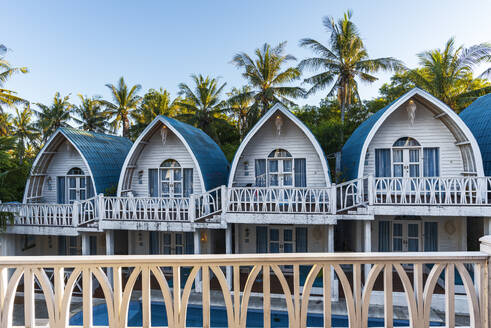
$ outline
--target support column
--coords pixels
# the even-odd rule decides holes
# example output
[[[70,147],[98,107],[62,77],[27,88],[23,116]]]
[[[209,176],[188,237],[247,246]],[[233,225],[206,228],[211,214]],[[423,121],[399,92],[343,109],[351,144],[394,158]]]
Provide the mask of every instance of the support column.
[[[484,282],[482,290],[482,294],[487,292],[487,308],[484,309],[483,317],[487,319],[489,323],[491,312],[491,274],[488,273],[491,272],[491,261],[488,261],[488,266],[487,270],[488,274],[484,276],[484,279],[487,279],[487,283]],[[486,235],[479,239],[480,243],[480,251],[487,253],[491,257],[491,235]],[[480,299],[485,299],[486,297],[483,295]],[[486,305],[484,301],[484,306]]]
[[[327,225],[327,243],[328,243],[327,247],[327,251],[330,253],[334,252],[334,225]]]
[[[239,248],[240,242],[240,227],[238,223],[236,223],[235,226],[235,245],[234,254],[240,254],[240,246]]]
[[[193,232],[194,244],[194,254],[201,254],[201,248],[200,231],[201,230],[197,229]],[[195,290],[196,292],[200,292],[202,291],[201,284],[201,272],[199,271],[195,279]]]
[[[487,217],[483,218],[484,230],[483,228],[484,236],[491,235],[491,217]]]
[[[17,235],[13,235],[5,233],[1,233],[0,236],[0,256],[12,256],[16,255],[15,252],[15,236]]]
[[[85,255],[90,255],[90,245],[89,234],[85,233],[81,233],[82,245],[82,255],[87,256]]]
[[[227,224],[226,233],[226,254],[231,254],[232,252],[232,227],[230,223]],[[227,265],[226,269],[226,273],[227,283],[230,289],[231,289],[232,285],[232,267]]]
[[[114,230],[106,230],[105,233],[106,254],[107,255],[114,255]],[[111,268],[107,268],[107,276],[110,283],[113,287],[114,289],[113,282],[113,269]]]
[[[363,221],[364,227],[364,252],[367,253],[367,252],[371,252],[371,226],[372,222],[369,220],[365,220],[367,221]],[[365,264],[365,281],[367,280],[368,274],[371,268],[371,264]]]

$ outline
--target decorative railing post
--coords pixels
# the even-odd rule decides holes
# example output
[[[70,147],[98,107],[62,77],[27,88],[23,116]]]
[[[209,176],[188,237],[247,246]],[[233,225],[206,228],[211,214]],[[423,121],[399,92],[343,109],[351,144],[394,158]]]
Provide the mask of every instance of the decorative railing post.
[[[480,250],[485,253],[487,253],[490,257],[487,262],[487,267],[484,268],[483,276],[485,280],[483,282],[481,298],[481,304],[483,323],[483,327],[491,327],[491,274],[490,276],[491,270],[491,235],[488,235],[480,238]]]
[[[80,209],[81,207],[79,202],[78,201],[74,201],[72,205],[73,205],[72,218],[72,225],[76,228],[79,224]]]
[[[337,187],[335,183],[333,183],[332,185],[331,183],[331,188],[329,197],[329,201],[331,212],[332,214],[336,214],[337,210]],[[341,191],[342,193],[342,188]],[[341,196],[342,198],[342,195]]]
[[[228,202],[228,198],[227,187],[224,185],[222,185],[221,188],[221,210],[222,214],[225,214],[227,210]]]
[[[367,187],[368,197],[368,205],[373,205],[374,201],[374,176],[370,174],[371,175],[368,175]]]
[[[95,217],[94,219],[97,221],[102,220],[105,218],[104,207],[104,194],[100,193],[97,198],[97,202],[96,206]]]
[[[196,194],[191,194],[189,199],[189,203],[188,218],[190,222],[194,222],[196,218],[196,214],[197,210],[196,205]]]

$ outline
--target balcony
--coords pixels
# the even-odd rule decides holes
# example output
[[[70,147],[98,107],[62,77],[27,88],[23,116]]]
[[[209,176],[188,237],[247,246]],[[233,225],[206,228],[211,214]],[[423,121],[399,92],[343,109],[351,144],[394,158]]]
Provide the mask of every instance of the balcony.
[[[139,327],[159,326],[184,327],[196,309],[189,305],[192,298],[198,303],[199,322],[204,327],[215,326],[219,318],[216,306],[211,304],[211,297],[222,305],[223,323],[231,327],[250,327],[253,314],[249,309],[253,297],[260,301],[261,312],[254,325],[273,327],[284,312],[285,326],[295,327],[318,326],[330,327],[335,309],[342,308],[350,327],[366,327],[375,320],[373,309],[377,292],[381,295],[385,326],[390,327],[396,318],[409,327],[427,327],[430,321],[450,327],[460,326],[455,313],[463,311],[467,313],[466,326],[489,328],[489,256],[491,252],[491,236],[481,238],[481,252],[423,253],[329,253],[158,256],[84,256],[62,257],[0,257],[0,327],[12,327],[15,312],[23,307],[24,320],[14,324],[32,328],[43,320],[51,327],[67,327],[72,325],[122,327],[138,322],[128,318],[129,309],[137,301],[141,320]],[[70,319],[70,307],[75,307],[74,292],[82,296],[78,309],[79,313]],[[46,303],[47,315],[43,318],[35,309],[39,299]],[[458,275],[464,287],[463,295],[457,295],[456,285]],[[333,284],[339,284],[341,295],[338,301],[333,294]],[[444,313],[436,319],[430,315],[436,306]],[[436,286],[443,276],[445,288],[438,293]],[[402,308],[406,309],[406,319],[401,319],[396,312]],[[279,312],[274,308],[278,306],[278,297],[282,299]],[[104,315],[92,315],[106,308]],[[425,267],[430,267],[429,274],[423,275]],[[382,289],[376,292],[378,280]],[[241,276],[245,271],[246,279],[241,281]]]

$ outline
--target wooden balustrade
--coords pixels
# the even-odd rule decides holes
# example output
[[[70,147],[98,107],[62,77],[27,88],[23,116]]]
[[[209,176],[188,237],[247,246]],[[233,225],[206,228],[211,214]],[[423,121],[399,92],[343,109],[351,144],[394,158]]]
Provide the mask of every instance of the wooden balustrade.
[[[313,284],[320,279],[324,327],[331,327],[332,305],[332,280],[336,276],[342,290],[350,327],[367,327],[370,314],[369,310],[375,282],[380,277],[383,281],[385,327],[392,327],[394,315],[394,281],[400,281],[406,300],[410,327],[425,327],[429,325],[432,302],[438,279],[443,276],[445,280],[445,309],[444,322],[447,327],[455,327],[455,279],[458,274],[463,282],[471,327],[489,328],[488,254],[483,252],[434,253],[329,253],[160,256],[90,256],[56,257],[0,257],[0,327],[11,327],[15,296],[23,279],[23,298],[26,327],[33,327],[38,317],[35,311],[35,284],[39,285],[46,303],[50,327],[69,327],[69,316],[74,286],[81,281],[83,321],[84,327],[93,327],[94,295],[101,297],[97,302],[107,304],[109,327],[126,327],[131,296],[137,285],[141,287],[141,304],[143,327],[150,327],[152,315],[152,303],[155,299],[157,291],[165,304],[165,310],[159,316],[166,316],[169,327],[185,327],[190,296],[196,279],[201,279],[201,298],[203,327],[210,327],[212,315],[210,311],[210,290],[213,284],[221,296],[226,309],[226,319],[229,327],[245,327],[252,290],[262,293],[264,327],[271,327],[271,294],[274,280],[282,291],[289,327],[306,327]],[[232,267],[233,282],[228,285],[225,268]],[[362,282],[364,264],[371,264],[366,281]],[[248,273],[245,283],[240,281],[240,275],[246,268]],[[428,276],[423,276],[423,266],[432,265]],[[123,279],[122,270],[130,270],[129,278]],[[467,268],[469,264],[474,266],[474,275],[470,274]],[[96,284],[101,287],[99,294],[92,292]],[[69,270],[70,274],[65,279],[65,273]],[[305,266],[308,270],[302,277]],[[53,279],[48,278],[53,271]]]
[[[189,221],[189,198],[179,197],[181,198],[147,197],[103,197],[102,203],[102,219],[107,220],[132,220],[155,221]]]
[[[369,199],[368,198],[369,196],[368,191],[370,187],[369,184],[372,180],[371,178],[360,178],[358,179],[352,180],[333,186],[336,190],[336,200],[337,206],[336,208],[338,212],[342,212],[363,205],[368,204]]]
[[[463,205],[467,206],[478,205],[489,205],[491,202],[491,177],[470,177],[434,177],[412,178],[374,178],[373,190],[374,196],[374,204],[411,205]]]
[[[226,186],[220,186],[209,191],[196,195],[192,195],[195,199],[196,213],[196,219],[200,219],[213,217],[214,215],[221,214],[224,207],[224,203],[226,203]]]
[[[15,225],[46,226],[70,227],[76,225],[73,221],[73,205],[65,204],[45,204],[47,203],[35,204],[6,203],[4,204],[0,204],[0,212],[8,212],[13,214]]]
[[[327,214],[332,212],[330,206],[331,188],[297,187],[286,187],[282,188],[272,187],[233,187],[228,189],[228,202],[227,211],[235,213],[292,213]]]

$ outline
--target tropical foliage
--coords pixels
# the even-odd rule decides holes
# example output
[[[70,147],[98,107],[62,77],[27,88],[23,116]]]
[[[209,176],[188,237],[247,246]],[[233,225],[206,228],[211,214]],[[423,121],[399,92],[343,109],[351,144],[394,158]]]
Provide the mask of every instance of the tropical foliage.
[[[109,114],[105,111],[101,101],[101,98],[97,96],[91,97],[84,96],[80,94],[78,96],[80,103],[80,105],[74,107],[74,112],[78,117],[73,118],[74,121],[79,124],[79,128],[88,131],[104,133],[108,132],[108,125],[106,120],[108,115]]]
[[[58,128],[68,126],[73,112],[73,105],[69,101],[70,94],[62,98],[59,92],[56,92],[53,98],[52,104],[48,106],[40,103],[35,104],[40,108],[36,112],[38,119],[36,125],[42,135],[41,143],[44,144],[51,134],[53,134]]]

